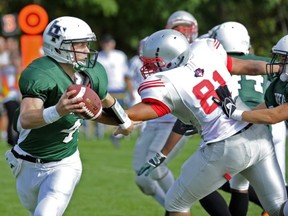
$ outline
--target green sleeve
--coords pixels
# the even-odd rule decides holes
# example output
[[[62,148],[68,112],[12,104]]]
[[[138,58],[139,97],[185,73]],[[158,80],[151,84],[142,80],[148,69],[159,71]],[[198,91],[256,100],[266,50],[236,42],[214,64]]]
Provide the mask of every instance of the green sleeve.
[[[88,69],[87,71],[90,76],[92,80],[92,89],[97,93],[100,98],[101,99],[105,98],[107,94],[108,83],[108,79],[106,71],[102,64],[101,64],[98,62],[97,62],[95,67],[91,69]]]
[[[43,73],[38,73],[38,71],[33,70],[29,70],[29,68],[22,73],[20,78],[19,81],[19,85],[21,93],[23,98],[28,97],[33,97],[43,99],[41,100],[46,101],[47,97],[49,91],[54,88],[56,84],[54,81],[50,80],[48,76],[43,76]],[[42,81],[45,80],[45,82]]]

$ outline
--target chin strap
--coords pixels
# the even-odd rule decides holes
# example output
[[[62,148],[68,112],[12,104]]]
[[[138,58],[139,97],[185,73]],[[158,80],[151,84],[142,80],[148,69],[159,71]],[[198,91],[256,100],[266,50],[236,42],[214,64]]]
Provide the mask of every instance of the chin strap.
[[[80,64],[77,62],[73,62],[73,67],[75,71],[81,71],[85,70],[85,66]]]
[[[288,81],[288,75],[285,73],[281,73],[280,78],[280,80],[284,82]]]

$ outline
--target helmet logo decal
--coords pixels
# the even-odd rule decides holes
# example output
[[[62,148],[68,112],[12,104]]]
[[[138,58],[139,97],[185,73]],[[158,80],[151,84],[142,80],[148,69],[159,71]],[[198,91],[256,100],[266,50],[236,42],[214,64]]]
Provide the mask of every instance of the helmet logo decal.
[[[159,58],[159,55],[160,49],[158,46],[155,53],[155,57],[158,58]],[[162,71],[162,69],[160,64],[157,60],[156,64],[159,69],[159,71]]]
[[[51,40],[52,42],[56,42],[57,39],[58,41],[61,35],[61,26],[56,24],[60,21],[56,20],[51,26],[48,32],[46,33],[53,38]],[[62,29],[65,33],[66,28],[62,28]]]
[[[155,53],[155,57],[158,58],[159,56],[160,48],[158,46]]]
[[[204,73],[204,69],[198,68],[194,71],[195,75],[193,76],[198,77],[203,77]]]

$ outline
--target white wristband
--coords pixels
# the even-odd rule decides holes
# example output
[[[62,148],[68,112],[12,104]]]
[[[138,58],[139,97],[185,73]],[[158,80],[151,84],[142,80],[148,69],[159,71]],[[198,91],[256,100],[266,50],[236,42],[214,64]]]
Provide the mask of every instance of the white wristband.
[[[44,121],[48,124],[52,123],[58,120],[58,118],[59,120],[61,116],[59,114],[56,109],[56,106],[53,106],[49,107],[43,110],[43,117]]]
[[[119,124],[120,127],[125,130],[126,129],[127,129],[131,126],[132,122],[129,118],[122,124]]]
[[[166,158],[168,157],[161,152],[158,152],[158,153],[162,158]]]
[[[235,120],[242,121],[242,113],[245,111],[239,110],[236,109],[231,116],[231,118]]]

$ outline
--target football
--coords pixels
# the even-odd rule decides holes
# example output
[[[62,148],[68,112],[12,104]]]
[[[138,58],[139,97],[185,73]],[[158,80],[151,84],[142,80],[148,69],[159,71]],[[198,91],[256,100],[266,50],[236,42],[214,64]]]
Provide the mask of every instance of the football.
[[[101,113],[102,111],[102,107],[101,100],[96,92],[91,89],[91,88],[81,85],[74,84],[70,86],[69,86],[67,90],[68,91],[72,90],[76,90],[76,93],[70,96],[69,99],[76,97],[77,98],[82,97],[85,104],[84,108],[85,110],[85,112],[78,114],[81,118],[86,119],[93,120],[97,118]]]

